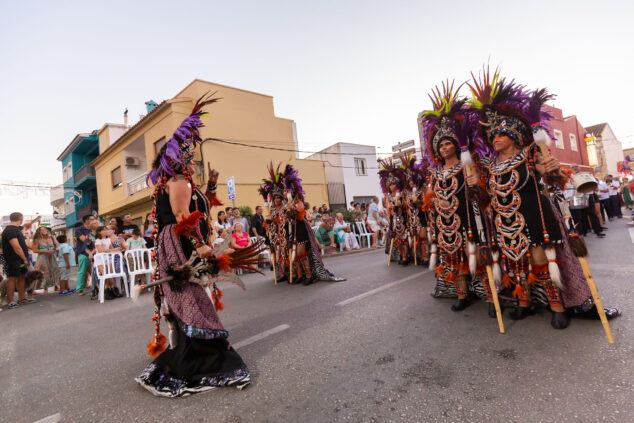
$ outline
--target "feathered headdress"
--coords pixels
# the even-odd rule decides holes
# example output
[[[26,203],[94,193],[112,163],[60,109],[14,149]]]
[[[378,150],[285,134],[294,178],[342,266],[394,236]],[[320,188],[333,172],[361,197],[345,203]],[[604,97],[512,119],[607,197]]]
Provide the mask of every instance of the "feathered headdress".
[[[285,167],[283,172],[280,172],[281,163],[275,169],[271,161],[268,167],[269,174],[269,178],[263,178],[263,184],[259,187],[258,191],[265,201],[272,201],[273,197],[280,196],[283,200],[288,193],[294,198],[303,198],[305,193],[301,184],[301,180],[299,177],[299,172],[289,162]]]
[[[409,187],[409,181],[413,182],[415,187],[420,188],[424,185],[425,181],[424,168],[422,162],[417,162],[414,155],[410,153],[411,154],[404,154],[400,155],[399,159],[401,162],[401,166],[403,169],[401,173],[402,183],[402,187]]]
[[[155,186],[159,178],[165,175],[173,176],[194,158],[195,148],[201,140],[199,130],[203,125],[201,118],[207,116],[203,108],[220,100],[219,98],[212,98],[217,92],[211,93],[208,92],[199,98],[194,106],[189,116],[185,118],[173,134],[172,138],[166,143],[165,148],[160,151],[154,161],[153,168],[149,173],[146,182],[150,179]]]
[[[395,185],[399,191],[403,188],[402,173],[403,175],[403,167],[395,165],[391,158],[390,158],[380,160],[381,168],[378,172],[380,180],[381,190],[386,194],[390,192],[389,186]]]
[[[441,140],[450,140],[456,146],[457,154],[464,163],[471,163],[471,151],[480,150],[480,143],[476,143],[477,125],[477,113],[466,106],[466,99],[458,97],[458,92],[462,85],[454,90],[454,82],[444,81],[442,85],[442,91],[437,85],[429,96],[432,102],[433,109],[419,113],[419,118],[426,147],[424,159],[431,164],[439,165],[443,162],[439,152]],[[486,151],[478,151],[483,153]]]
[[[480,127],[480,135],[490,147],[496,135],[505,135],[511,138],[518,146],[523,147],[530,145],[536,139],[552,138],[551,129],[547,123],[552,117],[551,113],[543,109],[543,105],[548,101],[553,99],[554,95],[549,94],[545,88],[532,91],[512,80],[508,81],[500,76],[499,68],[492,74],[487,66],[476,79],[472,72],[472,82],[468,84],[472,94],[472,100],[468,102],[470,106],[479,111]]]

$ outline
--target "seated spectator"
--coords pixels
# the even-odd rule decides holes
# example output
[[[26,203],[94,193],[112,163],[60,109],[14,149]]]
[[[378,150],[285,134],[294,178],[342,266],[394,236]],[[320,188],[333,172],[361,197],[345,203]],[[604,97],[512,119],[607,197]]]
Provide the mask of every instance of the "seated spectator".
[[[343,220],[343,213],[337,213],[335,223],[333,229],[336,235],[338,244],[343,244],[345,250],[347,251],[351,249],[359,249],[359,246],[355,236],[351,229],[349,224]]]
[[[65,295],[73,293],[75,290],[69,288],[70,272],[71,266],[75,266],[75,255],[72,247],[67,242],[67,237],[64,235],[60,235],[56,238],[59,245],[57,257],[58,269],[57,267],[58,275],[58,279],[60,284],[59,289],[60,290],[59,295]]]
[[[381,236],[381,245],[385,245],[385,243],[387,235],[387,231],[389,226],[389,222],[387,218],[386,209],[383,209],[379,211],[379,219],[378,223],[380,227],[379,232],[380,230]]]
[[[250,238],[247,233],[243,231],[243,227],[242,223],[238,222],[234,225],[234,231],[232,235],[231,244],[231,248],[235,250],[243,249],[249,247],[252,243]]]
[[[355,203],[354,208],[355,209],[351,212],[353,218],[355,222],[359,221],[364,222],[365,214],[361,208],[361,207],[360,203]]]
[[[226,212],[222,210],[218,212],[217,216],[217,220],[214,224],[214,228],[218,233],[220,229],[230,229],[231,225],[227,219],[227,215]]]
[[[225,240],[228,234],[229,230],[225,228],[220,228],[217,233],[217,236],[212,245],[215,248],[219,247]]]
[[[232,217],[229,218],[229,221],[234,228],[236,223],[241,223],[243,228],[244,232],[249,233],[249,226],[248,222],[246,218],[241,216],[240,211],[238,207],[234,207],[232,210]]]
[[[316,237],[321,246],[329,246],[334,248],[335,242],[335,233],[333,229],[332,221],[329,213],[323,213],[321,219],[321,223],[316,233]]]
[[[145,239],[141,237],[141,232],[138,227],[134,229],[133,228],[132,237],[125,241],[124,240],[125,249],[128,250],[146,248],[146,243]]]

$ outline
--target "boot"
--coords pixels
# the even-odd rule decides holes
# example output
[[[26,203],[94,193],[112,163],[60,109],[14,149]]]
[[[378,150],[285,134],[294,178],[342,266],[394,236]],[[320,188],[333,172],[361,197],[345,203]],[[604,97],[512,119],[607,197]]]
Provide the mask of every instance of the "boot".
[[[106,288],[104,291],[104,296],[105,300],[112,300],[117,297],[115,296],[114,295],[111,288]]]
[[[117,298],[120,298],[124,296],[122,295],[117,287],[115,287],[111,289],[112,295]]]
[[[451,306],[451,310],[456,312],[464,310],[466,308],[471,305],[470,301],[466,298],[459,298],[454,305]]]
[[[535,310],[530,308],[531,307],[518,307],[515,309],[510,313],[509,312],[509,317],[513,320],[521,320],[535,313]]]
[[[498,317],[497,316],[494,303],[489,303],[488,313],[489,317],[494,318]],[[501,304],[500,305],[500,310],[502,313],[504,309],[503,308]]]
[[[558,329],[564,329],[568,327],[570,322],[570,318],[568,316],[565,312],[552,312],[551,325],[553,328]]]

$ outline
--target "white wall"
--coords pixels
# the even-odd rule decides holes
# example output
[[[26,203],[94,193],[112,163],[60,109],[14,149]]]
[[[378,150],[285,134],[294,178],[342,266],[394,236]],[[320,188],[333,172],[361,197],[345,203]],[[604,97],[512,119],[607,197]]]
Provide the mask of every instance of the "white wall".
[[[374,146],[345,143],[339,143],[340,152],[345,153],[355,153],[359,154],[358,156],[347,154],[340,156],[343,177],[343,181],[345,185],[346,199],[346,205],[348,206],[355,196],[373,196],[382,197],[382,193],[380,188],[376,158],[376,150]],[[365,159],[366,165],[366,176],[356,175],[354,157]]]
[[[617,169],[617,162],[625,160],[622,148],[622,143],[616,139],[616,137],[609,125],[606,125],[601,135],[603,149],[607,166],[607,172],[615,176],[618,174]]]

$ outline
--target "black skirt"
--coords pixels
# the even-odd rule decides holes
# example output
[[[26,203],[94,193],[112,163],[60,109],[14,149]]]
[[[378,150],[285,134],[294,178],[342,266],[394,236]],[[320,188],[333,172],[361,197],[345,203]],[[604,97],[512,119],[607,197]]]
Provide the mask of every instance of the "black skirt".
[[[173,349],[167,349],[145,368],[139,377],[135,379],[139,384],[157,396],[172,397],[179,397],[210,390],[216,387],[227,386],[236,387],[240,390],[250,384],[249,370],[235,350],[231,348],[226,338],[203,339],[187,337],[177,323],[174,328],[177,332],[177,346]]]

